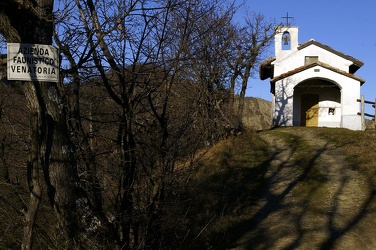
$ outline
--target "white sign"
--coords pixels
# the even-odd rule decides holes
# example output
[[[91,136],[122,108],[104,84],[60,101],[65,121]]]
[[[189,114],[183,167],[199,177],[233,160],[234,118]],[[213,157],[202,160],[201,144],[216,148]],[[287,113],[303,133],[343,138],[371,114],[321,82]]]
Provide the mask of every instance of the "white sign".
[[[7,43],[7,76],[8,80],[40,81],[50,81],[57,82],[59,79],[59,69],[58,50],[54,46],[48,45],[33,44],[11,43]]]

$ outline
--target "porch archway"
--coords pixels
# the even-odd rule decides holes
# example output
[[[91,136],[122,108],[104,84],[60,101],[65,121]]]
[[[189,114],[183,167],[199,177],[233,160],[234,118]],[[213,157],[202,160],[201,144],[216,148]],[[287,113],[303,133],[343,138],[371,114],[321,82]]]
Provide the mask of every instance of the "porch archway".
[[[294,87],[293,114],[293,126],[317,126],[340,127],[341,121],[341,109],[342,105],[341,94],[341,88],[339,84],[330,80],[321,78],[311,78],[301,82]]]

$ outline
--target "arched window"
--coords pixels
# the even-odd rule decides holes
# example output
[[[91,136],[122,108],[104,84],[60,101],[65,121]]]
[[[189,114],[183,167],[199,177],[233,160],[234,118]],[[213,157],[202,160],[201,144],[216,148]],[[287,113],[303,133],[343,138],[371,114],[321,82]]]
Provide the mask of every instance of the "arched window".
[[[282,50],[290,50],[291,48],[291,44],[290,33],[286,31],[286,32],[283,33],[282,38]]]

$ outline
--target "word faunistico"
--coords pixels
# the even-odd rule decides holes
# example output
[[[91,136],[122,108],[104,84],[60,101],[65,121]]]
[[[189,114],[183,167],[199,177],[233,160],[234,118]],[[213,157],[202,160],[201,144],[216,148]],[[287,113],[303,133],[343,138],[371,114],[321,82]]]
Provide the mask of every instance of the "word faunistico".
[[[54,59],[49,57],[50,56],[50,52],[47,48],[29,47],[20,47],[18,51],[17,56],[13,57],[13,63],[22,64],[39,64],[54,65]],[[20,56],[21,53],[24,56]]]

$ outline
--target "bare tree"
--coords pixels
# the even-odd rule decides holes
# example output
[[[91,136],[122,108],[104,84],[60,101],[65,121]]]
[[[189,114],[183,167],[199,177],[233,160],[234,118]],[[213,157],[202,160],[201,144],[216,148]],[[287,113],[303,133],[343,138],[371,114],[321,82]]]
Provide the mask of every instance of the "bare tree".
[[[42,194],[41,171],[47,187],[48,197],[57,217],[59,230],[62,230],[62,245],[71,246],[75,241],[77,245],[95,246],[104,241],[111,241],[111,234],[107,232],[106,224],[99,211],[95,210],[88,201],[85,193],[78,184],[77,163],[74,155],[75,151],[69,136],[66,120],[66,113],[57,83],[32,81],[34,82],[22,82],[22,90],[27,100],[31,119],[31,151],[28,166],[28,175],[30,194],[30,200],[25,216],[26,220],[22,245],[22,249],[30,249],[32,245],[32,235]],[[53,22],[53,0],[21,1],[7,0],[0,7],[0,31],[8,42],[39,44],[52,44]],[[98,235],[98,232],[107,236],[92,238],[90,235]],[[23,19],[18,17],[23,15]]]
[[[30,153],[27,173],[29,197],[22,247],[29,250],[32,246],[34,229],[37,225],[37,213],[45,193],[57,222],[50,225],[54,230],[45,232],[51,244],[65,248],[115,249],[120,248],[135,249],[164,248],[164,217],[169,211],[168,199],[175,195],[176,187],[188,181],[191,169],[185,166],[192,164],[198,150],[218,138],[226,126],[233,126],[231,101],[236,89],[229,78],[240,79],[243,84],[240,95],[244,96],[251,69],[257,64],[258,57],[269,40],[269,30],[262,22],[262,18],[247,30],[251,38],[243,37],[230,24],[235,10],[232,4],[224,5],[220,1],[199,0],[186,1],[176,0],[159,0],[151,1],[131,0],[95,1],[63,0],[56,3],[57,11],[53,13],[53,0],[20,1],[6,0],[0,6],[0,32],[8,42],[40,44],[56,44],[60,49],[61,57],[60,82],[9,82],[13,86],[19,86],[27,101],[30,118]],[[0,142],[0,159],[6,159],[6,152]],[[19,19],[19,15],[25,16],[27,21]],[[7,173],[3,170],[3,176],[7,179]]]
[[[1,34],[6,38],[7,42],[42,43],[51,44],[51,36],[48,35],[48,32],[52,32],[52,1],[36,1],[31,10],[26,9],[26,4],[21,1],[13,1],[9,0],[4,2],[0,7],[0,19],[2,20],[0,30]],[[24,92],[28,99],[32,118],[31,122],[34,133],[32,135],[32,151],[28,165],[29,171],[29,178],[30,200],[26,216],[26,221],[22,246],[25,249],[30,249],[32,241],[32,234],[41,197],[41,186],[39,176],[39,170],[41,166],[39,159],[43,159],[42,146],[46,143],[44,135],[38,134],[39,129],[43,126],[38,125],[45,123],[44,117],[46,112],[39,109],[39,104],[38,97],[32,89],[35,85],[31,82],[24,85]],[[21,14],[26,17],[33,27],[28,27],[17,17]]]
[[[97,183],[103,183],[103,179],[98,180],[98,169],[94,166],[100,162],[105,165],[110,158],[115,168],[107,172],[112,178],[107,177],[106,183],[116,183],[116,191],[112,190],[113,195],[103,199],[107,213],[114,217],[119,241],[125,246],[131,248],[157,246],[160,242],[160,218],[166,190],[175,181],[173,175],[177,162],[182,163],[185,157],[196,152],[198,145],[203,145],[201,130],[206,123],[206,117],[198,112],[198,107],[211,115],[203,106],[218,93],[225,92],[223,84],[224,70],[217,67],[208,78],[203,72],[200,77],[190,76],[189,67],[194,67],[204,61],[208,62],[215,56],[220,60],[220,54],[215,54],[210,50],[209,37],[218,31],[228,12],[215,14],[218,5],[209,1],[115,1],[110,5],[101,3],[75,1],[75,7],[62,9],[61,17],[70,16],[74,22],[70,26],[63,17],[59,26],[61,35],[57,34],[56,41],[63,49],[68,67],[63,71],[72,81],[72,111],[71,130],[75,136],[73,140],[88,164],[81,176],[92,175],[91,180],[97,179]],[[89,80],[97,82],[96,87],[103,94],[101,107],[93,108],[92,102],[90,110],[86,111],[81,109],[85,103],[80,102],[80,88],[90,88]],[[96,133],[95,141],[110,148],[112,152],[105,152],[89,142],[94,135]],[[103,117],[112,117],[112,122],[105,130]],[[106,155],[107,159],[96,156],[91,152],[100,152]],[[215,108],[221,101],[210,101],[211,108]],[[189,91],[184,94],[178,86],[186,86]],[[78,9],[79,16],[68,12]],[[205,122],[197,128],[198,120]],[[106,109],[104,103],[108,103],[110,110]],[[90,164],[87,159],[97,159]]]
[[[213,142],[225,132],[223,130],[233,126],[231,111],[227,109],[231,95],[229,91],[229,84],[228,77],[231,73],[229,68],[226,64],[226,57],[231,40],[228,31],[224,28],[230,24],[235,10],[232,4],[226,9],[223,12],[213,8],[206,11],[204,15],[198,11],[194,15],[202,15],[202,18],[194,18],[195,22],[193,22],[195,29],[192,35],[191,43],[188,47],[189,51],[190,66],[187,72],[190,76],[200,87],[199,99],[201,108],[199,110],[203,115],[202,126],[207,129],[207,137],[208,142]],[[212,131],[218,131],[217,135]]]
[[[244,100],[249,80],[253,72],[256,72],[261,59],[264,54],[267,50],[274,35],[276,28],[276,23],[272,21],[267,21],[263,15],[259,14],[253,14],[246,17],[244,26],[234,25],[228,25],[228,31],[231,36],[232,45],[229,47],[233,49],[228,53],[227,58],[228,65],[231,69],[231,84],[230,91],[234,98],[238,88],[239,98],[237,106],[237,111],[238,117],[242,117],[242,115],[244,104]]]

